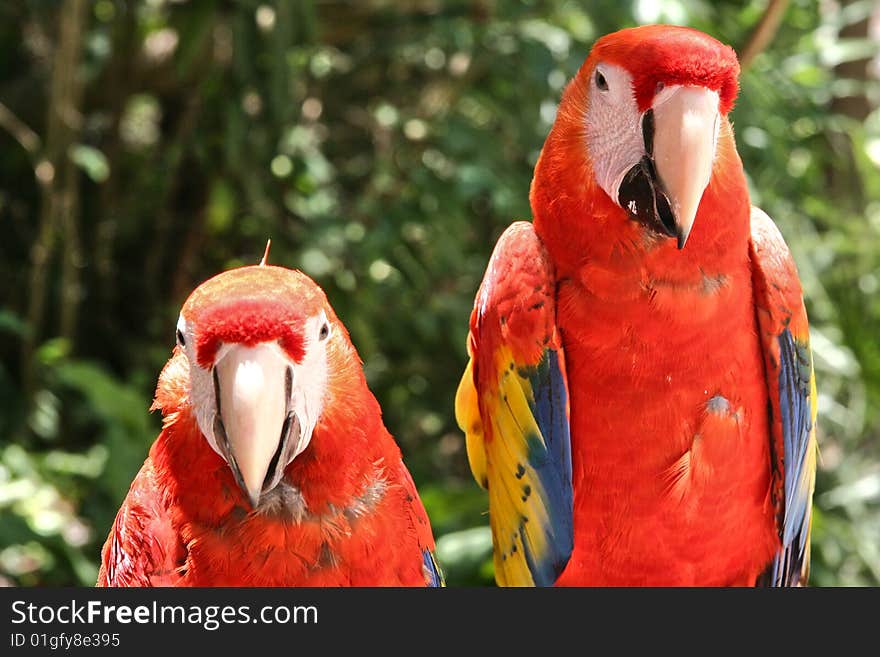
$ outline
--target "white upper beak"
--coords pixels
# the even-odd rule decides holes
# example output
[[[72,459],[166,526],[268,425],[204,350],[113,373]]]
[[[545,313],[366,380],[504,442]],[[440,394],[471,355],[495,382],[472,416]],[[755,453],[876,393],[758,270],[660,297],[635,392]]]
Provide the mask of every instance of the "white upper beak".
[[[673,85],[660,91],[655,99],[653,106],[655,128],[653,144],[653,156],[658,177],[669,199],[677,228],[679,249],[683,247],[692,228],[702,195],[710,180],[715,156],[719,124],[719,96],[717,92],[701,87]]]
[[[282,433],[288,412],[290,389],[286,381],[288,365],[275,344],[260,344],[253,347],[233,345],[215,365],[218,411],[225,431],[228,444],[230,466],[249,497],[252,505],[257,506],[269,468],[283,438]]]

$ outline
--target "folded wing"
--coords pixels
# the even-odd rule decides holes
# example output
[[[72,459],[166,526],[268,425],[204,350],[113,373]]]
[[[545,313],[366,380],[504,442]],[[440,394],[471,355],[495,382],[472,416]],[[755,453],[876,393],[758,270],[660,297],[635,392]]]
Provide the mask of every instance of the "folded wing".
[[[751,253],[757,315],[764,353],[769,399],[773,485],[771,492],[777,511],[777,521],[781,547],[758,583],[769,586],[805,586],[809,573],[811,512],[816,470],[817,445],[816,436],[816,387],[809,341],[808,323],[799,280],[793,259],[780,233],[769,217],[759,209],[753,207]]]
[[[456,417],[466,436],[468,458],[476,481],[488,490],[490,522],[493,538],[496,579],[501,586],[552,585],[566,566],[573,547],[571,460],[567,385],[563,350],[555,318],[555,280],[552,265],[530,222],[516,222],[507,229],[497,243],[480,288],[471,317],[468,350],[470,357],[456,396]]]

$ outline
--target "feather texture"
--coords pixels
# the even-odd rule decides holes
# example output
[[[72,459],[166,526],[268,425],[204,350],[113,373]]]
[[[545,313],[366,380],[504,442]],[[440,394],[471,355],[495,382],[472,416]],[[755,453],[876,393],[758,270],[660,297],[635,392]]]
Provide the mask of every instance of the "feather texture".
[[[809,557],[809,512],[815,471],[815,389],[809,357],[807,324],[794,265],[778,233],[752,212],[747,183],[728,116],[736,97],[738,66],[732,49],[695,30],[671,26],[647,26],[619,31],[600,39],[566,90],[534,171],[530,195],[534,225],[514,224],[498,241],[471,314],[470,364],[458,393],[458,420],[467,435],[469,460],[477,480],[488,487],[498,583],[623,586],[750,586],[768,580],[787,585],[803,581]],[[626,209],[597,181],[594,159],[632,148],[619,158],[626,167],[644,157],[655,131],[645,120],[664,87],[699,87],[718,95],[718,112],[712,144],[711,171],[685,246]],[[530,568],[526,559],[505,565],[520,533],[516,518],[524,503],[508,473],[529,453],[528,434],[538,425],[544,436],[560,433],[534,402],[554,376],[531,379],[545,365],[553,371],[552,354],[558,354],[560,379],[566,382],[571,468],[573,542],[545,531],[545,541],[557,540],[560,555],[570,551],[564,570]],[[536,505],[549,519],[562,502]],[[517,251],[514,236],[538,246]]]
[[[262,494],[258,507],[252,508],[226,461],[211,447],[199,427],[191,375],[194,365],[179,346],[161,373],[153,407],[163,411],[163,428],[121,507],[103,549],[99,586],[421,586],[442,584],[442,575],[432,554],[434,542],[429,520],[397,445],[382,423],[379,405],[367,387],[359,359],[347,333],[316,284],[299,272],[264,265],[229,271],[197,289],[184,307],[185,316],[197,325],[196,335],[213,336],[196,344],[201,365],[212,366],[214,339],[246,344],[274,339],[292,359],[302,355],[309,339],[300,335],[304,317],[324,314],[335,329],[327,332],[327,377],[322,410],[307,448],[286,467],[279,485]]]
[[[773,483],[772,494],[781,546],[760,581],[769,586],[792,586],[806,584],[809,574],[809,541],[818,446],[816,439],[816,387],[809,341],[807,320],[795,265],[781,235],[769,217],[757,208],[752,209],[752,251],[757,313],[763,345],[770,403]]]
[[[469,345],[471,359],[460,384],[456,400],[457,418],[466,435],[468,454],[475,479],[488,490],[490,519],[495,547],[496,578],[501,585],[551,585],[567,563],[573,543],[571,467],[567,388],[563,356],[556,331],[553,276],[543,248],[529,223],[514,223],[498,241],[472,315]]]

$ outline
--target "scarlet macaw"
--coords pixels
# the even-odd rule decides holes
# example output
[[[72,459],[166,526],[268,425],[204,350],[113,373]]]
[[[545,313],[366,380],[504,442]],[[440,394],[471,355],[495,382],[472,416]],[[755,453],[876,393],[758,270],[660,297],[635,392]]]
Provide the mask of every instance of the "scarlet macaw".
[[[434,543],[428,519],[396,443],[383,424],[378,403],[368,388],[357,352],[319,286],[301,272],[263,264],[223,272],[199,286],[184,304],[177,327],[177,346],[160,376],[153,408],[162,410],[165,424],[123,503],[103,550],[98,586],[190,585],[195,586],[331,586],[440,585],[441,575],[432,554]]]
[[[562,97],[556,119],[535,168],[530,195],[534,221],[512,223],[496,244],[471,315],[467,366],[456,397],[456,418],[465,432],[469,463],[478,482],[488,489],[496,578],[501,585],[798,585],[808,577],[810,520],[816,461],[816,391],[801,287],[790,252],[769,216],[752,206],[728,115],[737,95],[739,67],[734,51],[697,30],[668,26],[644,26],[601,37]]]

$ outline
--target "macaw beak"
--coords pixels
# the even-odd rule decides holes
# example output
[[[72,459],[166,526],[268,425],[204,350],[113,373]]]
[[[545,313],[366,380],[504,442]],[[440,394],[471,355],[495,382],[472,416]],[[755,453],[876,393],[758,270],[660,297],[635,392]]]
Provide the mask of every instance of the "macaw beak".
[[[719,94],[703,87],[673,85],[662,90],[657,94],[652,107],[643,114],[641,122],[645,153],[641,160],[627,171],[618,187],[617,203],[629,212],[631,216],[659,234],[677,238],[678,249],[683,248],[691,231],[702,195],[710,180],[714,161],[719,123]]]
[[[254,346],[233,345],[213,367],[214,388],[217,411],[214,421],[215,440],[222,454],[228,463],[239,486],[248,498],[253,508],[258,506],[261,494],[273,488],[279,481],[295,447],[291,434],[299,435],[299,425],[295,414],[291,409],[293,370],[274,344],[265,343]]]
[[[702,195],[710,180],[715,156],[719,119],[719,96],[717,92],[701,87],[675,85],[662,90],[657,96],[652,109],[654,122],[653,155],[657,176],[670,204],[679,249],[683,248],[692,229]]]

